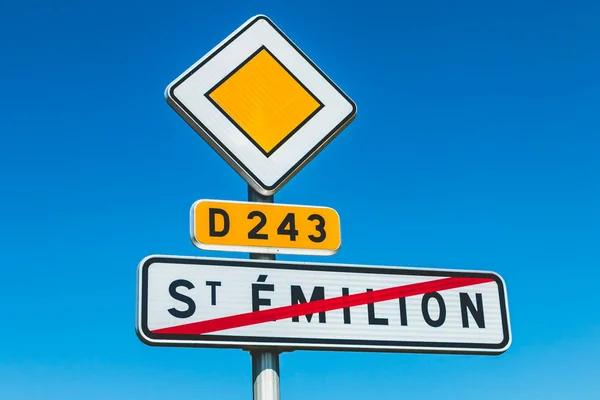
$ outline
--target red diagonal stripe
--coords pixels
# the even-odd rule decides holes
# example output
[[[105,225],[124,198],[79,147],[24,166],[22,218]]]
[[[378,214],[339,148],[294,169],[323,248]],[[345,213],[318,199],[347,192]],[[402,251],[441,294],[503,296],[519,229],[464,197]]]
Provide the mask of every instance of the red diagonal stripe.
[[[390,288],[315,301],[257,311],[176,326],[151,331],[156,334],[176,334],[197,335],[229,329],[252,325],[311,314],[362,305],[429,293],[484,283],[493,282],[491,278],[472,278],[451,277],[424,282],[405,285]]]

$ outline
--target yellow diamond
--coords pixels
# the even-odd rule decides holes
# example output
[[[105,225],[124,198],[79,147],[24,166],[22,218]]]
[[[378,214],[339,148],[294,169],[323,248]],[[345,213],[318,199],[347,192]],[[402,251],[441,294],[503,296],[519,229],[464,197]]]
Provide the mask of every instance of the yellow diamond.
[[[317,112],[323,106],[266,48],[261,47],[254,55],[250,57],[231,74],[209,91],[206,95],[267,157],[288,139]]]

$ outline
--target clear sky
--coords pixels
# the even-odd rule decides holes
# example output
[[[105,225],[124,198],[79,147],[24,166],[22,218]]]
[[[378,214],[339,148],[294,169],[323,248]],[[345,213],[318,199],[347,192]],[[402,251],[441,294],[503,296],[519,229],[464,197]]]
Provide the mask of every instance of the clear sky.
[[[600,45],[600,2],[568,1],[283,2],[4,1],[0,9],[0,194],[0,399],[238,399],[251,397],[250,356],[241,350],[160,348],[144,346],[134,334],[137,262],[149,254],[247,257],[243,254],[202,252],[188,238],[189,207],[197,199],[246,200],[246,183],[167,105],[162,94],[166,85],[252,15],[263,13],[272,18],[359,106],[356,120],[276,195],[276,202],[330,206],[339,212],[342,222],[343,247],[335,257],[280,257],[293,260],[494,270],[507,281],[514,345],[499,357],[318,352],[293,352],[281,356],[282,396],[286,399],[594,399],[600,398],[600,329],[597,282],[600,277]]]

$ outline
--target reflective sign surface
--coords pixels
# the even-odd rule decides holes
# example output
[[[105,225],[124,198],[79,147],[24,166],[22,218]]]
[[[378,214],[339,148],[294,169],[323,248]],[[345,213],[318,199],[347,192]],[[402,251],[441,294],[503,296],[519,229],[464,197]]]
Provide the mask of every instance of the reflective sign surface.
[[[388,351],[485,354],[500,354],[510,346],[510,330],[506,295],[503,280],[492,272],[440,270],[397,267],[379,267],[249,260],[153,256],[142,260],[138,272],[138,334],[142,341],[150,345],[221,347],[270,347],[359,351]]]
[[[197,247],[208,250],[294,254],[331,255],[338,251],[341,244],[340,221],[337,212],[331,208],[293,205],[209,200],[198,200],[191,208],[190,234],[192,241]]]
[[[249,20],[169,85],[164,93],[170,106],[227,161],[256,191],[265,195],[273,194],[353,120],[356,113],[356,104],[328,77],[267,17],[259,15]]]

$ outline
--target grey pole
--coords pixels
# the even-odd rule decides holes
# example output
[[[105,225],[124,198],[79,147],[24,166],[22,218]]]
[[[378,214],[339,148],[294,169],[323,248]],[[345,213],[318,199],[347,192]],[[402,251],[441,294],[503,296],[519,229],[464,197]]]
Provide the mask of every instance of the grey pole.
[[[254,400],[280,400],[279,359],[279,353],[271,351],[251,351],[252,363],[253,397]],[[274,196],[264,196],[254,190],[248,185],[248,201],[253,202],[274,203]],[[275,255],[269,254],[264,254],[250,253],[250,259],[265,260],[275,260]]]

